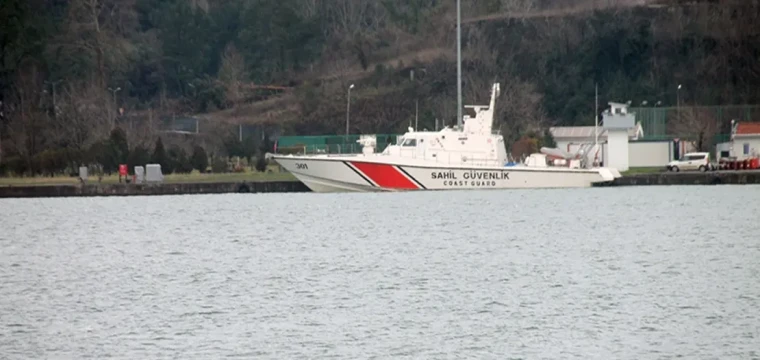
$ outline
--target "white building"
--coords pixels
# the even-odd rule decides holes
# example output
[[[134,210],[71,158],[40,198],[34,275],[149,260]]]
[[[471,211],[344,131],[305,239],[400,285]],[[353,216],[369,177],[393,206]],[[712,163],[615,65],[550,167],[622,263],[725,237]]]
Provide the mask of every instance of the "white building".
[[[635,123],[635,114],[627,112],[627,104],[610,103],[611,108],[605,111],[605,119],[598,129],[598,140],[601,147],[600,154],[589,154],[588,160],[593,162],[595,157],[605,166],[615,167],[622,171],[626,171],[630,168],[657,167],[665,167],[667,163],[683,154],[687,149],[686,143],[669,140],[649,140],[644,138],[644,133],[641,123]],[[554,127],[550,129],[558,148],[571,153],[576,153],[583,145],[594,144],[595,134],[594,126],[579,126],[577,127]],[[610,145],[611,137],[614,143],[611,150]]]
[[[748,158],[760,156],[760,122],[740,122],[733,125],[731,136],[732,141],[721,143],[716,145],[716,159],[728,157],[732,157],[740,160]]]
[[[643,167],[663,167],[676,156],[673,140],[648,140],[644,138],[644,133],[641,124],[637,123],[634,127],[627,130],[628,140],[628,164],[630,168]],[[594,144],[594,126],[578,126],[576,127],[554,127],[550,129],[558,148],[570,153],[576,153],[583,144]],[[599,134],[599,143],[602,147],[598,160],[604,164],[608,164],[608,131],[600,126],[598,130]],[[594,161],[593,157],[588,160]]]

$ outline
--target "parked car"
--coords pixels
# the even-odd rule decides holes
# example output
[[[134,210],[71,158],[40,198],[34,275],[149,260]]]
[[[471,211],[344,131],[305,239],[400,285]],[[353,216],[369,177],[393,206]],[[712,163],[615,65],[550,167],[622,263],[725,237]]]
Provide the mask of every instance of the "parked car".
[[[707,152],[696,152],[692,153],[687,153],[679,160],[675,160],[668,163],[667,168],[670,171],[676,172],[683,171],[698,170],[703,172],[715,170],[715,165],[710,163],[710,154]]]

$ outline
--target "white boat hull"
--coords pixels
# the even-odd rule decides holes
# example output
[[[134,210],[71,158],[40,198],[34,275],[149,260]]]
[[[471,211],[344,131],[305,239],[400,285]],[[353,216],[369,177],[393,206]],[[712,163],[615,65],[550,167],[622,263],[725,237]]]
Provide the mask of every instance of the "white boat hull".
[[[313,191],[321,193],[334,192],[367,192],[390,191],[440,190],[489,189],[550,188],[577,188],[590,187],[595,183],[609,182],[620,176],[616,171],[607,168],[585,169],[551,168],[532,168],[523,166],[507,167],[468,167],[424,164],[380,162],[369,157],[357,156],[286,156],[276,155],[272,157],[284,168],[291,173]]]

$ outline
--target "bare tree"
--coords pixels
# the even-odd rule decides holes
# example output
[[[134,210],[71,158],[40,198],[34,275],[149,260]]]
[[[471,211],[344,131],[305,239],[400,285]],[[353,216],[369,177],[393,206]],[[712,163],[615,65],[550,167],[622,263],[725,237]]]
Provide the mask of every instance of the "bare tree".
[[[241,88],[242,82],[247,79],[245,60],[233,44],[228,44],[225,49],[222,55],[221,64],[218,75],[218,79],[223,84],[225,91],[225,97],[227,101],[231,106],[235,106],[242,98]]]
[[[713,143],[713,139],[719,129],[719,125],[714,115],[706,108],[691,106],[693,107],[682,107],[675,113],[672,121],[669,121],[669,132],[686,140],[693,141],[695,146],[698,151],[709,151]]]
[[[37,64],[34,60],[26,60],[16,73],[15,87],[10,90],[6,97],[7,105],[5,114],[7,125],[4,136],[7,142],[4,146],[21,157],[27,164],[27,168],[33,172],[39,170],[32,160],[34,156],[43,150],[47,142],[47,137],[50,133],[48,125],[49,119],[47,115],[43,101],[43,80]]]
[[[111,129],[110,108],[102,106],[109,103],[110,95],[99,87],[97,80],[92,80],[69,84],[63,88],[59,105],[61,109],[59,115],[53,125],[57,135],[55,139],[61,146],[78,151],[83,152],[97,141],[107,137]]]

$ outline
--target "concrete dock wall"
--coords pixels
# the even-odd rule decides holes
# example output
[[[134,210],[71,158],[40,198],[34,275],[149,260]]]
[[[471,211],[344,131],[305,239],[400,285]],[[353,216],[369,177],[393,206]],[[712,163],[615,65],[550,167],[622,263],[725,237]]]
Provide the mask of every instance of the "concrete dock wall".
[[[28,186],[0,186],[0,198],[76,197],[81,196],[135,196],[168,195],[212,194],[235,193],[268,193],[311,192],[304,184],[298,181],[276,181],[274,182],[247,182],[201,183],[152,184],[118,184],[100,185],[96,184],[82,185]],[[601,185],[603,186],[679,185],[760,184],[760,171],[721,171],[717,172],[692,172],[641,174],[625,176],[617,179],[611,184]]]
[[[654,185],[713,185],[730,184],[735,185],[760,184],[760,171],[719,171],[717,172],[690,172],[668,173],[641,174],[625,176],[617,179],[613,182],[612,186],[631,186]]]
[[[263,193],[306,192],[310,191],[304,184],[298,181],[279,181],[277,182],[248,182],[226,183],[187,183],[165,184],[118,184],[100,185],[96,184],[82,185],[27,186],[16,186],[0,187],[0,198],[27,198],[52,197],[101,196],[133,196],[166,195],[211,194],[236,193]]]

